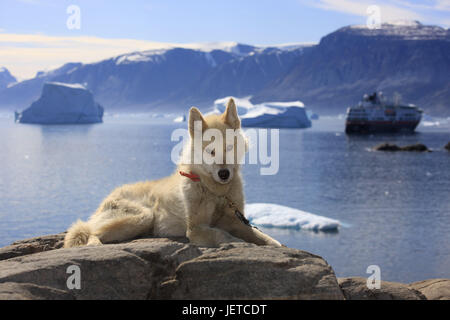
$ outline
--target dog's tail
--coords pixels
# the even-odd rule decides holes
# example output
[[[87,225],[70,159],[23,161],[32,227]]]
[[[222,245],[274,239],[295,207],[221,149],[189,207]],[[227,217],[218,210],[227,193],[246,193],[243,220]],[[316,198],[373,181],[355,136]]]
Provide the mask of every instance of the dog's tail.
[[[92,235],[92,231],[88,223],[78,220],[69,228],[64,240],[64,248],[76,247],[85,245],[88,243],[89,239]]]

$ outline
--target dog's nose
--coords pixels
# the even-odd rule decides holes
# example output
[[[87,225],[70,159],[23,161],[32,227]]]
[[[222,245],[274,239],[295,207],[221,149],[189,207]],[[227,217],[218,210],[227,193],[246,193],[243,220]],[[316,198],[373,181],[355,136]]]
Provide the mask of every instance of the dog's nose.
[[[227,169],[220,169],[218,172],[218,176],[223,180],[227,180],[229,178],[230,174],[229,170]]]

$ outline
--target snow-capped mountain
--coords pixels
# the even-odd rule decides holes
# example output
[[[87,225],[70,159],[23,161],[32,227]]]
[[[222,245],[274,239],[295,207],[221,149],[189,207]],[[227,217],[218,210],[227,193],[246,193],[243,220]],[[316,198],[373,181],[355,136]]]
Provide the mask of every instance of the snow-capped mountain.
[[[13,83],[14,83],[17,81],[15,77],[11,75],[11,74],[8,69],[7,69],[4,67],[0,67],[0,90],[4,88],[6,88]]]
[[[355,35],[374,37],[395,37],[399,39],[408,40],[450,40],[450,30],[438,26],[428,25],[422,25],[419,21],[401,20],[392,21],[381,24],[379,28],[370,29],[365,25],[355,25],[342,28],[340,31]]]
[[[68,83],[81,83],[94,93],[95,98],[108,110],[161,111],[185,109],[194,104],[203,107],[209,106],[216,98],[232,94],[237,95],[247,95],[260,90],[274,79],[292,68],[297,58],[301,55],[304,46],[260,47],[234,43],[221,43],[212,45],[193,45],[182,47],[171,47],[147,51],[129,53],[91,64],[71,63],[49,72],[39,72],[35,78],[21,82],[6,90],[0,91],[0,107],[11,109],[21,109],[39,97],[44,82],[53,81]]]
[[[345,112],[345,108],[358,102],[364,93],[371,93],[375,91],[383,91],[386,96],[392,96],[396,93],[400,94],[404,103],[414,103],[430,114],[442,116],[450,116],[450,30],[435,26],[425,26],[417,22],[397,22],[381,25],[381,29],[369,29],[364,26],[352,26],[342,28],[322,38],[318,45],[306,50],[291,70],[279,77],[252,98],[255,103],[280,99],[287,100],[300,100],[316,112],[337,114]]]
[[[301,101],[316,113],[343,113],[348,106],[357,102],[363,94],[382,89],[386,95],[401,94],[403,102],[416,104],[429,114],[450,116],[450,39],[449,30],[435,26],[427,26],[414,21],[398,21],[383,24],[379,29],[369,29],[364,26],[352,26],[344,27],[322,38],[318,45],[299,45],[291,44],[274,47],[254,46],[230,42],[206,44],[168,45],[159,49],[125,54],[91,64],[69,63],[56,70],[38,73],[35,78],[14,84],[0,90],[0,108],[11,110],[22,109],[38,98],[44,83],[50,81],[69,83],[81,83],[94,93],[95,99],[109,111],[184,111],[193,104],[203,109],[211,108],[216,99],[226,96],[246,97],[253,96],[252,103],[271,101]]]

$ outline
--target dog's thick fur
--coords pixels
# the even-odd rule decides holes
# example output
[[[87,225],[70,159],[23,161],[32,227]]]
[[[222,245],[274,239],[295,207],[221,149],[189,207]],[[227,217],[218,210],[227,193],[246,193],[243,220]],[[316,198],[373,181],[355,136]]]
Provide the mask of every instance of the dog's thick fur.
[[[113,191],[103,202],[87,222],[77,221],[69,229],[64,241],[64,247],[71,247],[125,241],[141,236],[168,237],[187,236],[191,243],[201,246],[215,247],[226,242],[246,241],[260,245],[273,245],[280,246],[280,243],[257,229],[245,223],[235,213],[237,207],[243,214],[244,204],[243,183],[239,164],[233,164],[179,164],[175,173],[168,177],[159,180],[142,182],[122,186]],[[234,102],[231,98],[223,115],[211,115],[204,117],[197,108],[192,107],[189,116],[190,143],[184,152],[183,158],[192,156],[194,135],[194,123],[199,120],[202,124],[202,129],[213,128],[220,130],[225,138],[225,129],[233,129],[240,133],[240,122]],[[196,173],[201,181],[194,181],[180,174],[179,171]],[[218,170],[228,168],[230,175],[226,182],[218,176]],[[240,158],[235,148],[227,147],[224,142],[224,155],[232,149],[236,158]],[[203,150],[209,144],[203,142]],[[231,200],[235,206],[230,206]]]

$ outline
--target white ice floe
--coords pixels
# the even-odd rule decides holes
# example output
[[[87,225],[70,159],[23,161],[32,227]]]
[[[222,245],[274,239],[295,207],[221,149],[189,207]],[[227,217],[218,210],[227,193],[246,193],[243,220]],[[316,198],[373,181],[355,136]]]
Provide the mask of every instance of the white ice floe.
[[[434,117],[427,114],[423,114],[421,124],[420,122],[419,126],[424,127],[445,128],[449,126],[450,124],[450,118],[445,119],[447,118]]]
[[[438,121],[423,121],[423,126],[428,127],[433,127],[440,126],[440,122]]]
[[[245,205],[245,214],[249,221],[254,225],[264,227],[285,228],[302,229],[318,231],[334,231],[338,229],[341,224],[340,221],[306,212],[301,210],[277,204],[263,203],[254,203]]]

